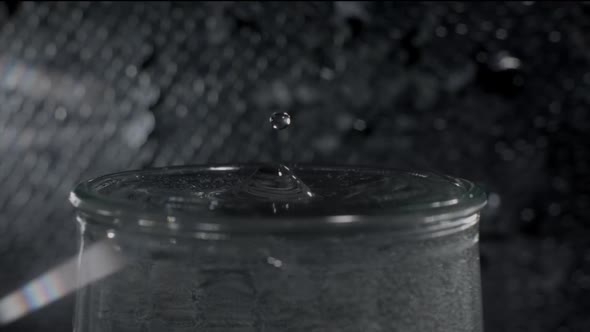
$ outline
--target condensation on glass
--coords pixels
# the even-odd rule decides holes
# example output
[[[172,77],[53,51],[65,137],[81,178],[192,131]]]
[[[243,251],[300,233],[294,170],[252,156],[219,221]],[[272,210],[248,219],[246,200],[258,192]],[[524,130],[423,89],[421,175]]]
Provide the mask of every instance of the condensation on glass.
[[[467,332],[482,331],[482,322],[478,236],[479,211],[485,203],[485,194],[471,182],[441,175],[369,168],[299,166],[229,165],[221,166],[171,168],[120,173],[101,177],[80,184],[71,195],[81,232],[80,269],[101,269],[84,260],[84,252],[97,243],[106,243],[126,261],[122,269],[79,290],[76,308],[75,330],[79,332],[182,331],[352,331],[432,331]]]

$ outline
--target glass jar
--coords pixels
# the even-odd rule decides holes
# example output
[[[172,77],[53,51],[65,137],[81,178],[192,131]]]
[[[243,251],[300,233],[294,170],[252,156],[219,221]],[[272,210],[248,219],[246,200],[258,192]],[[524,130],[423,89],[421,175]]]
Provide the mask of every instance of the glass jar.
[[[438,175],[369,168],[297,166],[291,167],[251,165],[181,167],[127,172],[104,176],[79,184],[71,194],[81,231],[80,270],[99,268],[84,255],[96,242],[106,245],[126,262],[120,270],[79,290],[76,308],[75,332],[272,331],[434,331],[465,332],[482,331],[478,228],[479,212],[485,203],[485,194],[476,186],[465,180]]]

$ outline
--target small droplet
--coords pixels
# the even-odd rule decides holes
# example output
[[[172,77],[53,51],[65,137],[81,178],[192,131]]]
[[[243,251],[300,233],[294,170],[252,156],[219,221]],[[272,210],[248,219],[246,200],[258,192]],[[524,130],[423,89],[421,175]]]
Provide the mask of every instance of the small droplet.
[[[267,263],[274,266],[274,267],[278,268],[282,267],[283,264],[281,260],[269,256],[268,258],[267,256]]]
[[[455,32],[460,35],[466,35],[468,31],[468,28],[466,24],[460,23],[461,24],[457,24],[455,28]]]
[[[496,193],[491,193],[488,199],[489,207],[493,209],[497,209],[500,205],[501,204],[501,200],[500,196]]]
[[[353,124],[353,128],[358,131],[363,131],[367,129],[367,125],[365,121],[361,119],[356,119]]]
[[[67,111],[66,109],[62,107],[58,107],[55,111],[54,118],[59,121],[63,121],[66,119],[67,115]]]
[[[549,40],[554,43],[556,43],[560,41],[561,39],[561,33],[558,31],[551,31],[549,34]]]
[[[520,69],[522,64],[520,59],[512,55],[507,52],[500,52],[493,57],[490,64],[492,68],[492,70],[497,71],[516,70]]]
[[[497,29],[495,34],[497,39],[504,40],[507,38],[508,33],[506,29],[500,28],[501,29]]]
[[[133,78],[138,74],[138,72],[137,67],[133,66],[134,65],[130,65],[126,67],[125,72],[128,77]]]
[[[329,68],[325,67],[320,70],[320,75],[322,79],[327,80],[331,80],[334,78],[335,74],[333,70]]]
[[[276,112],[271,115],[271,116],[269,120],[271,124],[273,129],[277,130],[281,130],[286,128],[289,127],[289,126],[291,122],[291,118],[289,114],[285,112]]]
[[[443,26],[438,26],[435,30],[435,34],[439,37],[445,37],[447,34],[447,28]]]
[[[521,219],[525,221],[532,221],[535,217],[535,213],[533,210],[529,208],[526,208],[521,211]]]
[[[555,217],[561,214],[561,208],[560,204],[556,203],[551,203],[548,208],[549,212],[550,215]]]
[[[445,130],[447,126],[446,120],[441,118],[436,118],[438,119],[435,119],[433,124],[435,129],[440,130]]]

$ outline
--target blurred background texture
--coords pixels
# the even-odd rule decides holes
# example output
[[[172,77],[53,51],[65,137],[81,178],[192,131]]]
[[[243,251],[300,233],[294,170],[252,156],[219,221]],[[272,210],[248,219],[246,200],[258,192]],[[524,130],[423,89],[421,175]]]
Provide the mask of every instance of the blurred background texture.
[[[477,181],[489,191],[489,204],[482,217],[481,245],[486,331],[590,331],[590,112],[590,4],[582,2],[448,2],[213,2],[191,3],[155,2],[144,3],[86,2],[0,2],[0,297],[75,253],[78,237],[68,194],[76,181],[105,173],[136,168],[195,163],[269,161],[276,146],[267,118],[272,112],[287,111],[293,116],[292,126],[280,136],[282,159],[291,162],[374,165],[416,170],[433,170]],[[0,331],[72,331],[73,297],[68,297]]]

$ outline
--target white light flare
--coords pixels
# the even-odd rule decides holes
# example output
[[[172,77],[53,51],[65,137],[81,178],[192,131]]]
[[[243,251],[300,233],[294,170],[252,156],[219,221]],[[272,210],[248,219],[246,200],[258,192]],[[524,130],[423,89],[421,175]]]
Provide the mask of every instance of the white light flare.
[[[114,247],[113,241],[102,241],[94,244],[85,249],[81,256],[73,257],[62,264],[48,271],[42,275],[32,280],[22,287],[0,299],[0,325],[8,324],[69,294],[76,290],[116,272],[125,266],[125,259]]]

